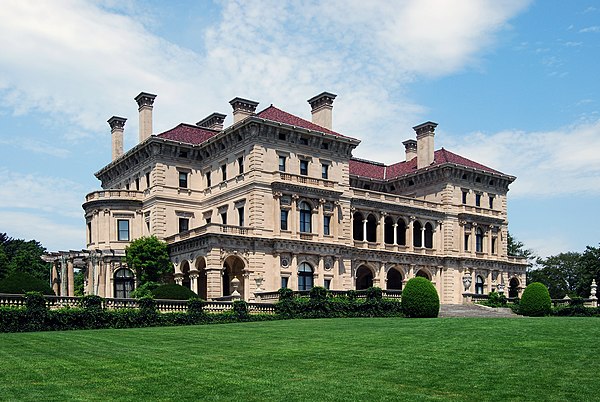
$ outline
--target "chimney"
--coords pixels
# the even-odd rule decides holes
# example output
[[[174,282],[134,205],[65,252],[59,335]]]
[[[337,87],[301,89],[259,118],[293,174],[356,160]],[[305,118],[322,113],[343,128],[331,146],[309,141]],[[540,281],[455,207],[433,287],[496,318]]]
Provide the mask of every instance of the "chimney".
[[[254,101],[236,97],[229,102],[233,109],[233,124],[234,124],[254,114],[255,110],[259,103]]]
[[[436,123],[430,121],[413,127],[417,135],[417,169],[419,169],[430,166],[434,161],[434,131],[438,124]]]
[[[410,161],[417,156],[417,141],[415,140],[411,139],[407,140],[402,143],[405,147],[406,159],[407,162]]]
[[[227,118],[225,114],[215,112],[208,116],[202,120],[196,123],[197,126],[204,128],[221,131],[223,128],[224,119]]]
[[[337,95],[328,92],[324,92],[306,101],[311,105],[312,121],[313,123],[330,130],[332,129],[332,114],[333,102]]]
[[[110,126],[112,138],[112,159],[113,161],[117,159],[123,155],[123,138],[124,126],[127,119],[122,117],[113,116],[107,121]]]
[[[140,143],[152,135],[152,115],[153,105],[156,95],[148,93],[142,92],[134,98],[138,105],[139,117],[139,141]]]

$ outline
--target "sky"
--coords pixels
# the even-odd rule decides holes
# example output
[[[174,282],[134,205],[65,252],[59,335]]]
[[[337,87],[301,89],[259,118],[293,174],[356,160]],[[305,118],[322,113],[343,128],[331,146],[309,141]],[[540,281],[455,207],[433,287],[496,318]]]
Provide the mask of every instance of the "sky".
[[[77,250],[85,247],[85,222],[81,206],[87,193],[101,188],[93,174],[111,161],[110,129],[105,120],[114,115],[126,117],[125,150],[135,146],[138,136],[138,112],[134,97],[142,91],[158,94],[154,106],[154,133],[160,133],[182,122],[194,123],[215,111],[228,114],[225,125],[231,124],[231,99],[237,96],[259,101],[258,111],[271,104],[310,121],[309,98],[324,91],[337,93],[333,111],[333,130],[362,140],[353,155],[390,164],[405,159],[402,141],[414,137],[413,126],[429,120],[437,122],[435,149],[442,147],[518,178],[509,188],[509,232],[542,257],[599,245],[600,215],[600,0],[523,0],[287,1],[67,0],[0,0],[0,230],[12,237],[38,240],[49,250]]]

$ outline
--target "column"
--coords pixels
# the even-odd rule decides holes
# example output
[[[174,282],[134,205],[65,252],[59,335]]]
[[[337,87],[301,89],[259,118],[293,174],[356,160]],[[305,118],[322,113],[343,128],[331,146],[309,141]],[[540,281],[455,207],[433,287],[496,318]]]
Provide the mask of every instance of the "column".
[[[315,286],[319,286],[324,287],[324,261],[323,256],[319,256],[318,265],[316,275]]]
[[[397,236],[397,231],[398,225],[399,224],[395,223],[393,225],[393,244],[394,246],[398,245]]]
[[[421,228],[421,248],[425,248],[425,226],[424,224]]]
[[[490,270],[488,270],[486,280],[486,284],[485,288],[487,291],[487,293],[490,293],[492,290],[491,285],[492,287],[492,271]]]
[[[51,280],[52,288],[55,294],[58,295],[60,291],[58,277],[58,263],[55,259],[52,264],[52,271]]]
[[[199,275],[196,271],[196,273],[191,273],[191,271],[189,275],[190,277],[190,287],[193,292],[197,294],[198,294],[198,279]]]
[[[279,235],[281,232],[281,193],[275,193],[273,194],[274,202],[274,214],[273,219],[274,225],[273,230],[275,235]]]
[[[66,296],[67,294],[67,276],[66,259],[63,255],[60,258],[60,267],[61,272],[60,277],[60,296]]]
[[[414,251],[414,243],[413,239],[414,233],[413,226],[415,219],[414,215],[409,218],[408,225],[408,233],[406,237],[407,247],[408,247],[410,251]]]
[[[378,241],[379,246],[385,247],[385,218],[388,214],[382,211],[380,214],[379,224],[380,228],[380,237]]]
[[[324,235],[324,208],[325,200],[320,198],[318,204],[317,209],[318,207],[317,216],[317,223],[318,227],[316,231],[313,228],[313,234],[314,232],[318,233],[318,237],[319,239],[323,239]],[[330,234],[331,232],[331,224],[330,226]]]
[[[291,274],[288,281],[288,287],[293,290],[297,290],[298,288],[297,277],[298,279],[298,267],[297,256],[296,254],[292,254],[291,264],[290,266]]]
[[[222,293],[222,270],[219,268],[207,268],[205,269],[207,277],[207,299],[212,299],[216,298],[221,297]]]
[[[67,291],[67,295],[72,297],[73,295],[74,297],[74,267],[73,258],[69,258],[67,261],[67,272],[68,270],[67,277],[68,282]]]
[[[299,226],[299,218],[297,215],[297,204],[299,197],[295,193],[292,197],[290,215],[288,218],[288,226],[291,231],[292,231],[292,235],[298,236]]]
[[[363,222],[363,242],[366,242],[367,240],[367,224],[368,220],[367,219],[363,219],[362,224]]]

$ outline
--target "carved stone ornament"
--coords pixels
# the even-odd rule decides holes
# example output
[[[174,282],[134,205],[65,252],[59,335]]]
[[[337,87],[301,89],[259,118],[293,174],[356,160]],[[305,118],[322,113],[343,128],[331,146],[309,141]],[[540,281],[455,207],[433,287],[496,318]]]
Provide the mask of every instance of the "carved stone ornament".
[[[596,297],[597,291],[597,285],[595,279],[593,279],[591,286],[590,298],[593,299],[597,298]]]
[[[462,280],[465,292],[469,290],[471,286],[472,280],[472,278],[470,272],[465,272],[465,273],[462,278]]]
[[[330,271],[333,267],[333,260],[331,257],[327,257],[324,261],[324,268],[326,271]]]
[[[287,254],[282,254],[280,257],[280,264],[282,268],[289,268],[291,259],[289,255]]]

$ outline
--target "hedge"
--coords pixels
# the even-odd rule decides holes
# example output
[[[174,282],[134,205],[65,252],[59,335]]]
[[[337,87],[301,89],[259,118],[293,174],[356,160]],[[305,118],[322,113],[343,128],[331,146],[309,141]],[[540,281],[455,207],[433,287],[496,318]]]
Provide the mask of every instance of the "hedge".
[[[37,278],[25,272],[15,272],[0,281],[0,293],[18,294],[22,294],[33,291],[40,292],[46,295],[53,295],[55,294],[47,282]]]
[[[161,285],[151,291],[152,296],[156,299],[177,300],[187,300],[194,297],[198,295],[188,288],[177,284],[167,284],[165,285]]]
[[[541,316],[550,315],[552,308],[552,303],[548,289],[543,283],[535,282],[528,285],[523,292],[519,307],[519,313],[526,316]]]

